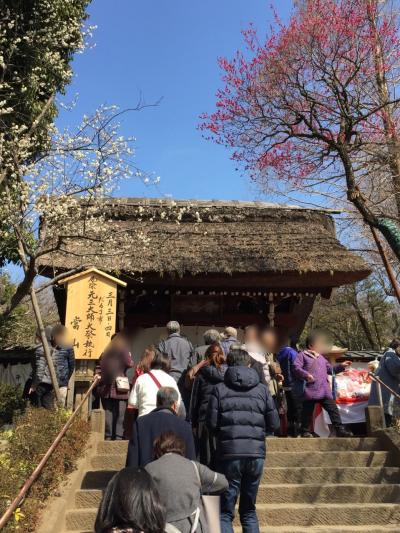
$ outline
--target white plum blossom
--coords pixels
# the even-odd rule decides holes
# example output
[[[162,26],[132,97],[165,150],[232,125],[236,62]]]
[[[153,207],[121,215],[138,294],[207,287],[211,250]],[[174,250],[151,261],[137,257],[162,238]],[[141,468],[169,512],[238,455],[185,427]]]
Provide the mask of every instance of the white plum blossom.
[[[118,119],[122,112],[115,107],[102,106],[91,116],[85,116],[75,132],[58,130],[52,126],[49,148],[38,160],[30,161],[22,158],[17,170],[18,179],[6,181],[0,191],[0,242],[6,238],[14,245],[18,255],[15,260],[26,261],[30,268],[22,283],[29,288],[40,269],[40,261],[43,256],[49,257],[53,253],[66,251],[71,242],[80,243],[75,254],[82,265],[97,263],[104,257],[116,257],[120,254],[128,251],[134,238],[146,245],[150,242],[148,235],[140,229],[135,236],[131,231],[119,231],[109,222],[112,215],[112,197],[119,183],[137,176],[145,183],[151,181],[147,173],[137,168],[132,145],[133,139],[121,136]],[[20,142],[22,152],[26,144]],[[140,208],[144,215],[147,208]]]

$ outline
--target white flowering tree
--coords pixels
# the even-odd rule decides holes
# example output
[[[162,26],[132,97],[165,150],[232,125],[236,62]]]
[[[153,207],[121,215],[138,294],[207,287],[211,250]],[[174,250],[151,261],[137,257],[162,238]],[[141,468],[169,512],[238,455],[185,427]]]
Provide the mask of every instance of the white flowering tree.
[[[53,124],[57,111],[56,96],[63,92],[71,77],[71,62],[73,54],[83,49],[92,28],[83,27],[89,0],[3,0],[0,16],[0,268],[10,261],[23,267],[23,277],[12,295],[0,305],[0,321],[6,319],[26,296],[30,296],[57,398],[59,398],[58,385],[45,335],[34,283],[42,257],[64,249],[67,242],[75,240],[80,243],[81,264],[97,261],[100,255],[110,256],[123,253],[125,245],[137,238],[148,244],[146,233],[138,230],[137,235],[119,232],[106,222],[109,215],[106,199],[112,195],[120,180],[135,177],[147,183],[158,179],[140,171],[135,164],[133,145],[134,139],[121,137],[119,120],[122,114],[145,107],[141,102],[135,109],[121,111],[114,107],[101,107],[93,115],[85,117],[75,131],[58,131]]]
[[[15,220],[8,220],[7,216],[12,202],[19,203],[20,214],[25,209],[24,200],[26,193],[24,173],[34,161],[40,160],[50,147],[49,127],[56,116],[55,95],[63,92],[71,77],[71,61],[73,54],[83,48],[85,37],[83,23],[87,17],[86,8],[90,0],[2,0],[0,15],[0,191],[5,202],[0,213],[0,267],[10,260],[16,262],[24,256],[23,243],[30,230],[24,225],[24,233],[17,237]],[[29,292],[33,278],[31,265],[25,261],[23,265],[25,270],[25,277],[23,283],[12,297],[10,304],[3,305],[2,320],[15,308],[22,294]],[[44,348],[52,376],[57,398],[59,397],[55,375],[43,329],[39,308],[34,295],[36,319],[41,330]]]
[[[125,240],[127,245],[131,242],[132,234],[115,233],[115,228],[106,223],[109,213],[105,200],[111,196],[121,181],[131,178],[141,179],[146,183],[157,181],[156,177],[141,171],[135,164],[134,138],[125,138],[119,134],[119,117],[128,110],[120,111],[114,107],[102,106],[91,116],[86,116],[74,132],[67,131],[61,132],[51,127],[51,141],[48,149],[34,161],[21,162],[17,169],[17,178],[5,182],[0,192],[0,242],[7,248],[0,251],[3,256],[23,266],[24,275],[8,305],[0,309],[3,316],[11,312],[29,292],[37,275],[40,258],[62,249],[65,244],[75,239],[81,243],[82,252],[75,252],[87,260],[91,258],[90,248],[108,257],[123,253]],[[143,106],[139,104],[135,111]]]
[[[0,308],[0,318],[6,318],[26,296],[30,295],[39,330],[44,331],[33,283],[37,275],[41,257],[63,249],[64,244],[75,239],[81,243],[81,261],[96,261],[96,257],[90,253],[91,249],[101,250],[101,254],[108,257],[122,253],[133,237],[131,233],[118,233],[117,243],[114,228],[106,223],[109,212],[105,200],[110,197],[121,180],[132,178],[142,179],[146,183],[159,179],[144,173],[136,166],[133,145],[135,139],[121,136],[119,119],[125,112],[142,109],[143,105],[139,104],[135,109],[121,111],[114,107],[100,107],[92,116],[85,116],[75,131],[59,131],[53,126],[49,127],[49,142],[45,150],[31,160],[24,157],[19,158],[12,179],[4,180],[0,192],[0,256],[23,267],[23,277],[9,301]],[[23,153],[26,147],[23,143],[20,148]],[[146,238],[138,232],[137,238]],[[14,152],[19,155],[17,145]]]

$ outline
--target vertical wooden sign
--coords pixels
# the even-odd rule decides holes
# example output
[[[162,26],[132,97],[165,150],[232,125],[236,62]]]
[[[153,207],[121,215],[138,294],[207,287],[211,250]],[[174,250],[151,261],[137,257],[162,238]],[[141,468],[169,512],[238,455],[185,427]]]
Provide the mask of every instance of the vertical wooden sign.
[[[91,268],[85,271],[60,281],[61,284],[66,284],[67,290],[67,299],[65,325],[68,329],[74,345],[75,356],[77,360],[97,360],[105,349],[115,331],[116,325],[117,303],[117,285],[125,287],[127,284],[95,268]]]

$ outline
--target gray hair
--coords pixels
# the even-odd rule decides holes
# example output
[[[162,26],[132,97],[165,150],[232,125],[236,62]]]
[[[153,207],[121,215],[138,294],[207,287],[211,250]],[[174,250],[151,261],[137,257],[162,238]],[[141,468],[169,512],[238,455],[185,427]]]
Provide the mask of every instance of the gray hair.
[[[171,320],[173,321],[169,321],[166,326],[167,332],[171,334],[172,333],[179,333],[180,331],[180,326],[179,322],[175,321]]]
[[[216,342],[219,342],[221,337],[219,332],[217,330],[213,329],[208,329],[210,330],[205,331],[203,335],[205,345],[210,345]]]
[[[178,393],[176,389],[171,387],[161,387],[157,393],[157,407],[171,408],[173,405],[179,401]]]
[[[238,366],[249,366],[251,362],[251,358],[248,352],[238,347],[230,350],[227,356],[227,363],[229,367]]]
[[[232,337],[237,338],[237,329],[233,327],[229,326],[227,327],[225,327],[224,332],[225,336],[228,337]]]

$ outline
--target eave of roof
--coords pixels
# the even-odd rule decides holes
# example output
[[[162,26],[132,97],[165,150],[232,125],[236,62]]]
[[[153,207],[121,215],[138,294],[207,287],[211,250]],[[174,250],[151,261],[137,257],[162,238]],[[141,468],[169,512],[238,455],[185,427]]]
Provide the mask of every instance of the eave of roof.
[[[347,250],[336,238],[332,211],[258,202],[159,199],[153,198],[111,198],[106,200],[109,222],[118,234],[129,231],[134,237],[136,231],[144,232],[149,239],[150,246],[133,239],[119,256],[106,257],[96,250],[85,261],[84,254],[88,243],[74,240],[65,244],[65,253],[57,252],[41,259],[42,266],[63,271],[83,264],[96,266],[109,272],[124,272],[141,274],[174,276],[222,274],[232,276],[243,274],[280,274],[297,272],[299,276],[311,273],[329,275],[330,281],[327,286],[331,287],[365,278],[371,271],[360,257]],[[176,213],[175,208],[183,215],[177,221],[171,213]]]

